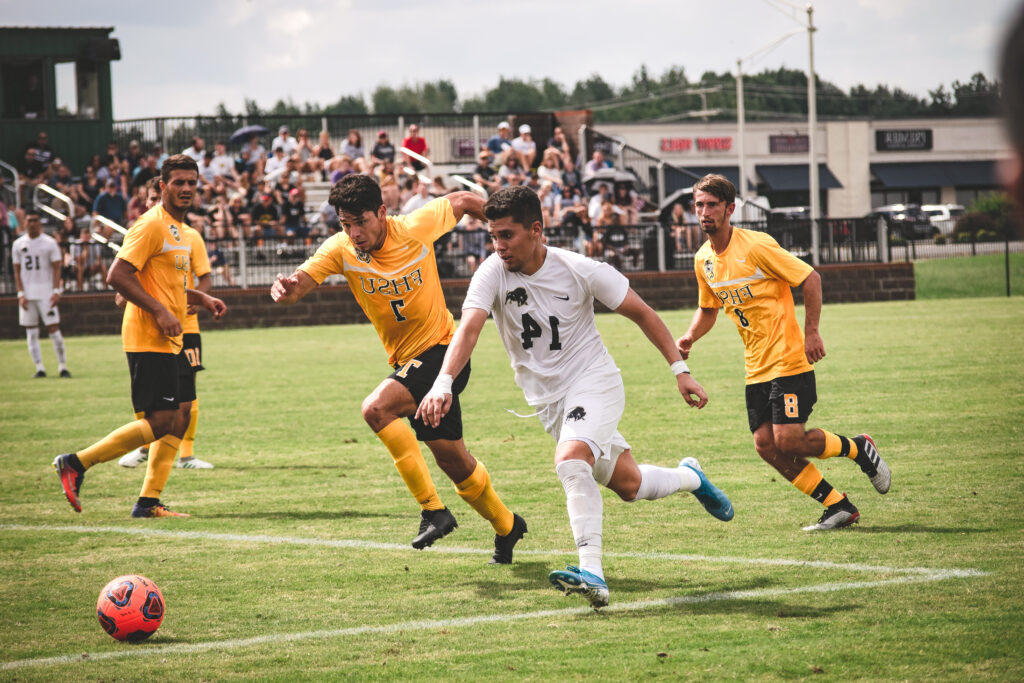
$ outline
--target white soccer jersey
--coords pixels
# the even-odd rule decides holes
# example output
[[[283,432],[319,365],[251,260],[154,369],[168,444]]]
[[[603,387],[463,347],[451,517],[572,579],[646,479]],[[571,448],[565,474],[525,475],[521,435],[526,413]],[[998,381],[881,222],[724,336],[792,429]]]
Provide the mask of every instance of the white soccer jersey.
[[[473,275],[462,309],[483,309],[493,316],[515,373],[515,380],[522,390],[528,403],[535,406],[557,401],[581,374],[594,367],[605,365],[618,372],[595,326],[594,299],[598,300],[610,309],[615,310],[627,296],[629,281],[614,268],[569,251],[548,246],[544,263],[534,275],[509,272],[495,253],[487,258]]]
[[[32,240],[26,233],[13,242],[12,251],[13,263],[20,265],[20,273],[23,290],[27,299],[34,300],[49,299],[54,290],[53,262],[62,262],[61,248],[52,237],[44,233]]]

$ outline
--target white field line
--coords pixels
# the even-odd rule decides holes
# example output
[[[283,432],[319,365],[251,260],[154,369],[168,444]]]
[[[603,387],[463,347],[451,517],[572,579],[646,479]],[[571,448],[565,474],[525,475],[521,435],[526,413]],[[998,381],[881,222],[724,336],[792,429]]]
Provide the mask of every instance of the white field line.
[[[0,530],[78,533],[108,533],[184,539],[198,539],[240,543],[259,543],[384,550],[413,552],[409,545],[358,540],[222,533],[137,527],[62,525],[34,525],[0,524]],[[756,558],[646,552],[617,552],[607,551],[602,554],[606,557],[649,559],[679,562],[706,562],[710,563],[800,567],[841,570],[855,572],[929,575],[937,571],[962,572],[961,576],[981,576],[986,574],[975,570],[937,569],[920,567],[903,568],[852,563],[840,563],[772,558]],[[415,552],[492,555],[493,549],[441,546]],[[575,550],[557,549],[546,550],[530,549],[516,549],[515,555],[559,556],[575,554]]]
[[[411,621],[379,626],[365,626],[284,634],[271,634],[247,638],[152,647],[132,647],[128,649],[12,661],[0,664],[0,670],[7,670],[151,655],[192,654],[216,650],[230,650],[261,645],[319,639],[339,638],[369,634],[386,634],[417,631],[432,631],[500,622],[506,623],[539,618],[563,618],[586,615],[594,611],[589,607],[575,607],[563,609],[483,615],[450,619]],[[626,612],[685,605],[739,600],[772,598],[803,593],[826,593],[891,585],[944,580],[965,576],[976,576],[986,574],[973,570],[934,570],[928,574],[906,575],[881,580],[853,582],[837,582],[789,588],[731,591],[616,604],[603,608],[601,612]]]

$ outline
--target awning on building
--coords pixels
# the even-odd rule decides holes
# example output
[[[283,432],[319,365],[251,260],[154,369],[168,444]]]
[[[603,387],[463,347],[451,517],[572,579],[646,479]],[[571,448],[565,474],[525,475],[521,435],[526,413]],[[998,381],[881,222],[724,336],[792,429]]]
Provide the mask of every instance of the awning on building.
[[[771,191],[809,191],[809,181],[808,164],[788,164],[784,165],[756,165],[755,170]],[[818,164],[819,190],[839,189],[843,187],[825,164]]]
[[[739,171],[738,166],[679,166],[692,175],[682,173],[671,167],[665,166],[665,175],[666,195],[684,187],[691,187],[699,178],[711,173],[722,175],[728,179],[733,185],[738,187],[739,181]]]
[[[899,189],[943,187],[947,186],[960,187],[993,187],[999,184],[996,168],[997,162],[993,160],[986,161],[940,161],[926,162],[880,163],[869,164],[871,172],[885,188]]]

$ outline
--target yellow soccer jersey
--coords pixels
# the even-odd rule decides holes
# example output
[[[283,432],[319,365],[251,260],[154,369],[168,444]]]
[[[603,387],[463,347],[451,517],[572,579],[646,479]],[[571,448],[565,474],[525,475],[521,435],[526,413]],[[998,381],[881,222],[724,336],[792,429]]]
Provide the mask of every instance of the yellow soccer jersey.
[[[182,224],[183,232],[191,246],[191,274],[188,279],[188,286],[194,289],[200,277],[211,272],[211,268],[204,240],[200,233],[186,224]],[[193,333],[198,334],[200,331],[197,313],[187,314],[183,324],[183,334]]]
[[[814,368],[805,357],[803,333],[797,320],[790,286],[799,286],[814,269],[784,249],[768,234],[733,227],[729,246],[722,254],[716,254],[708,241],[696,252],[694,265],[699,287],[699,306],[703,308],[724,308],[727,315],[735,322],[745,347],[746,384],[753,384],[806,372]]]
[[[191,271],[191,246],[183,232],[182,224],[175,220],[158,204],[141,216],[126,236],[117,256],[137,268],[137,276],[144,289],[161,303],[183,323],[186,316],[186,290]],[[164,336],[152,315],[132,303],[127,302],[122,324],[123,347],[126,352],[160,352],[177,354],[182,348],[181,335],[171,338]]]
[[[409,215],[387,217],[386,236],[383,247],[371,253],[359,251],[343,231],[327,239],[312,257],[299,267],[319,284],[331,274],[343,274],[360,306],[377,331],[392,364],[403,363],[435,345],[449,343],[454,333],[454,320],[445,303],[433,248],[434,241],[454,227],[456,222],[450,202],[442,196]]]

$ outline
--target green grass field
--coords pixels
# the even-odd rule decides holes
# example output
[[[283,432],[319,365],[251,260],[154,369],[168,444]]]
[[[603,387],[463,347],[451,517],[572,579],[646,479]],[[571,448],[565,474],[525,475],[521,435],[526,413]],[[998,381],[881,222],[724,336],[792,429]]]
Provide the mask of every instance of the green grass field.
[[[851,529],[818,535],[801,532],[822,510],[763,464],[753,450],[744,412],[741,344],[725,319],[696,348],[690,364],[712,401],[699,413],[683,405],[666,366],[638,329],[620,316],[600,316],[598,326],[625,376],[628,406],[621,427],[640,462],[670,465],[692,454],[734,501],[737,517],[726,525],[708,516],[689,494],[628,505],[605,491],[605,568],[613,603],[599,614],[549,588],[546,574],[576,559],[562,491],[552,467],[553,444],[534,419],[517,419],[504,409],[527,411],[491,323],[484,328],[464,402],[467,443],[488,466],[499,493],[530,525],[512,566],[487,566],[493,534],[430,463],[443,498],[459,518],[460,528],[429,551],[411,550],[419,515],[386,452],[360,418],[359,403],[389,370],[373,329],[365,326],[206,331],[197,454],[217,464],[213,471],[174,470],[162,499],[190,519],[135,520],[128,517],[145,472],[106,463],[88,472],[82,492],[84,513],[72,512],[49,465],[55,454],[82,448],[131,418],[125,361],[116,337],[68,338],[73,380],[34,380],[24,340],[0,342],[0,458],[0,680],[644,680],[1021,680],[1024,676],[1024,405],[1024,299],[1014,297],[826,306],[821,326],[829,356],[816,367],[820,400],[810,422],[846,435],[869,430],[895,472],[892,492],[880,497],[852,461],[821,462],[826,477],[861,508],[862,521]],[[148,642],[132,646],[113,641],[99,628],[94,607],[100,587],[124,572],[145,574],[161,587],[168,606],[163,626]],[[663,314],[676,333],[686,328],[689,310]],[[44,340],[44,360],[54,369],[52,349]]]
[[[1004,254],[987,254],[969,257],[922,260],[914,262],[916,293],[917,299],[936,299],[1006,296],[1006,259]],[[1011,296],[1024,296],[1024,253],[1011,253],[1009,261],[1010,267],[1009,275]]]

